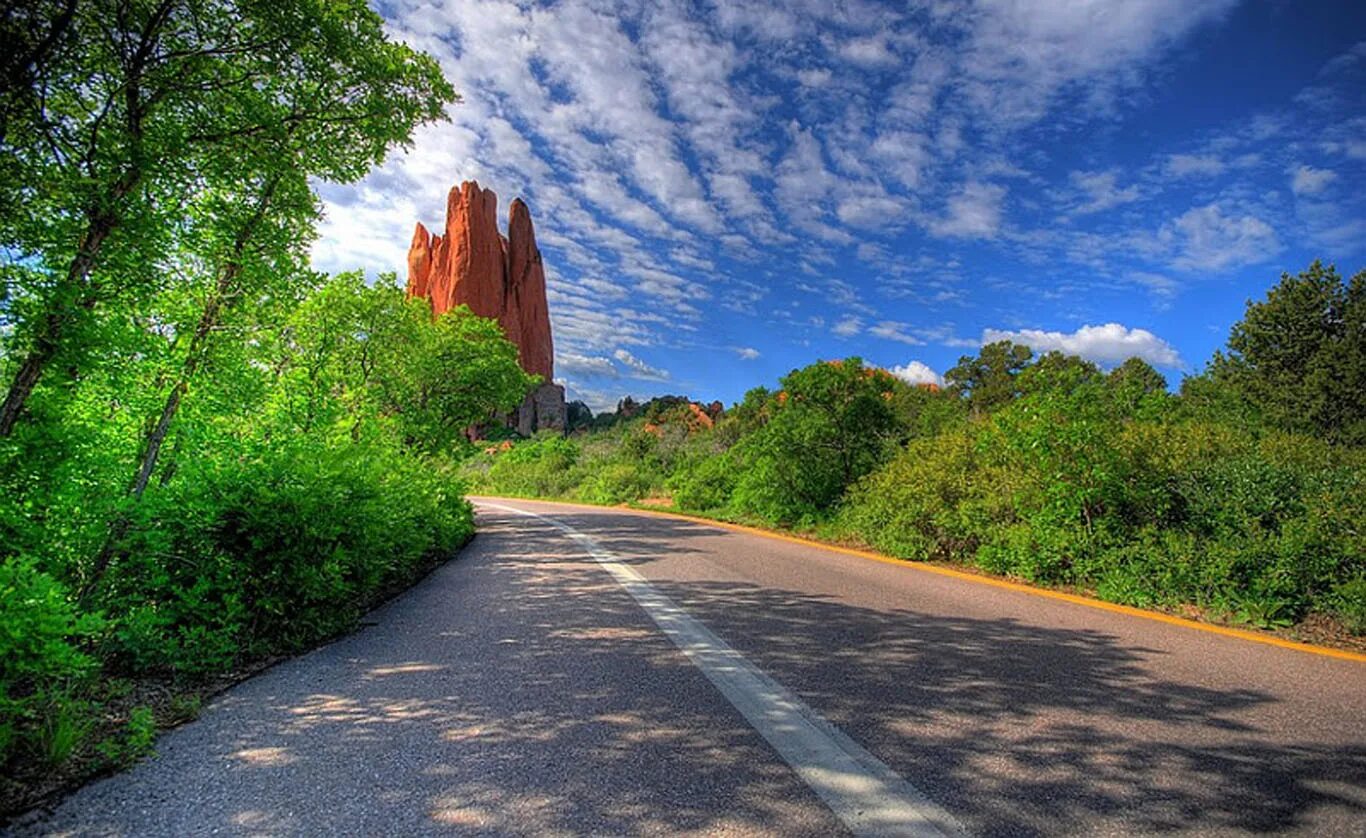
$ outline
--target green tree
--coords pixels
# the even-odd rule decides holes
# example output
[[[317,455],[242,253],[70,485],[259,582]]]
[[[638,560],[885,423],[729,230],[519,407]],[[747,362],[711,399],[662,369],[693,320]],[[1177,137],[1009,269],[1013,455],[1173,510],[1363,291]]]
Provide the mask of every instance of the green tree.
[[[760,429],[742,439],[735,452],[744,465],[734,496],[736,505],[743,510],[782,522],[816,518],[828,512],[848,486],[880,464],[903,433],[891,403],[896,390],[906,386],[885,371],[864,366],[858,357],[842,361],[820,362],[790,373],[782,379],[783,390],[773,399],[772,415]]]
[[[1015,384],[1020,395],[1063,389],[1071,390],[1101,378],[1100,369],[1093,363],[1074,355],[1068,355],[1055,349],[1042,355],[1019,371]]]
[[[1028,364],[1033,354],[1029,347],[1006,341],[998,341],[984,346],[977,356],[961,356],[957,365],[945,372],[945,379],[951,392],[965,398],[973,415],[981,415],[1008,404],[1020,394],[1017,376]]]
[[[1158,419],[1170,403],[1166,379],[1142,358],[1132,357],[1106,375],[1106,381],[1109,386],[1116,409],[1124,416]]]
[[[9,436],[49,365],[61,354],[69,370],[87,364],[79,350],[91,343],[88,327],[101,307],[138,302],[170,281],[157,267],[164,264],[189,203],[210,192],[251,153],[297,173],[342,180],[360,176],[394,143],[407,140],[416,124],[437,118],[454,95],[433,60],[385,37],[381,19],[362,2],[313,0],[93,0],[77,5],[66,22],[67,7],[54,3],[39,9],[46,29],[59,34],[49,49],[44,38],[16,63],[12,78],[22,82],[4,89],[3,182],[0,188],[0,244],[22,267],[6,270],[19,289],[4,315],[16,325],[4,355],[14,359],[11,383],[0,407],[0,437]]]
[[[537,380],[521,371],[516,350],[495,321],[474,316],[462,305],[433,321],[428,303],[407,298],[391,273],[369,288],[359,272],[334,277],[293,314],[273,366],[280,374],[279,404],[291,427],[306,434],[325,427],[344,429],[352,438],[360,433],[360,425],[374,415],[383,418],[409,447],[431,453],[464,450],[466,430],[516,406]]]
[[[1366,270],[1344,282],[1334,267],[1315,262],[1298,275],[1284,274],[1261,302],[1249,301],[1244,318],[1231,329],[1227,354],[1217,352],[1206,373],[1207,381],[1193,387],[1197,395],[1203,390],[1232,390],[1223,400],[1250,403],[1269,423],[1281,428],[1319,434],[1338,442],[1366,442]]]

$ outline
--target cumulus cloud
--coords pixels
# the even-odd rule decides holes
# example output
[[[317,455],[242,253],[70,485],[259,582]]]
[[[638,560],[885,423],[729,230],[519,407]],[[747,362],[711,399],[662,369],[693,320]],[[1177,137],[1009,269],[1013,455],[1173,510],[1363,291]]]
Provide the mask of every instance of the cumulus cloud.
[[[943,377],[921,361],[913,360],[906,364],[892,367],[889,372],[911,385],[930,384],[941,386],[945,383]]]
[[[829,84],[833,76],[832,71],[828,68],[820,67],[822,68],[808,68],[797,71],[797,79],[802,86],[810,88],[822,88]]]
[[[615,378],[619,377],[619,371],[609,358],[598,356],[586,356],[574,353],[557,353],[556,366],[562,372],[597,377]]]
[[[1042,170],[1018,130],[1064,112],[1069,126],[1107,117],[1180,40],[1223,16],[1233,1],[1132,0],[1121,4],[1067,4],[1044,0],[944,0],[908,7],[823,3],[617,4],[580,0],[541,4],[488,0],[430,4],[404,0],[381,5],[393,35],[434,55],[463,99],[446,123],[419,128],[412,143],[359,183],[323,189],[326,215],[314,253],[321,269],[402,270],[414,220],[439,227],[448,187],[473,177],[508,201],[521,195],[532,208],[548,272],[552,322],[561,365],[571,376],[667,378],[627,350],[670,345],[669,334],[702,328],[717,308],[759,315],[781,302],[787,274],[837,274],[855,246],[865,263],[847,284],[824,288],[823,327],[843,338],[863,333],[910,344],[928,336],[887,318],[911,316],[885,306],[890,300],[967,301],[973,292],[945,286],[914,260],[982,239],[1005,251],[1030,231],[1017,229],[1051,196],[1078,218],[1158,196],[1155,176],[1190,177],[1237,173],[1238,150],[1209,142],[1195,154],[1155,154],[1145,172],[1120,169],[1102,156]],[[1155,263],[1123,266],[1127,270],[1219,270],[1251,263],[1279,251],[1277,235],[1253,208],[1222,203],[1195,209],[1150,233],[1156,248],[1140,253]],[[1345,121],[1312,147],[1326,154],[1364,154],[1360,128]],[[1296,193],[1309,194],[1324,170],[1312,169]],[[774,306],[756,305],[773,288]],[[905,247],[916,237],[926,253]],[[804,324],[808,311],[788,315]]]
[[[1123,188],[1118,187],[1118,175],[1115,171],[1085,172],[1074,171],[1068,176],[1077,198],[1068,211],[1070,215],[1084,215],[1100,212],[1138,200],[1140,196],[1139,188],[1133,184]]]
[[[1122,4],[1065,3],[1054,0],[985,0],[972,6],[975,13],[967,17],[972,28],[962,58],[967,90],[992,119],[1015,122],[1036,119],[1055,97],[1082,83],[1090,84],[1090,98],[1103,100],[1141,79],[1140,66],[1202,25],[1222,18],[1237,0],[1208,0],[1196,4],[1177,0],[1134,0]]]
[[[754,360],[760,357],[761,353],[757,349],[750,347],[736,347],[734,350],[738,357],[744,360]]]
[[[907,332],[910,327],[906,324],[893,321],[881,321],[869,329],[869,333],[877,337],[910,345],[923,345],[926,341],[914,335]]]
[[[885,34],[879,33],[869,36],[847,40],[838,47],[839,54],[853,63],[867,67],[873,67],[899,64],[900,59],[890,46]]]
[[[1164,305],[1176,296],[1181,286],[1174,280],[1162,274],[1142,271],[1135,271],[1128,276],[1133,282],[1145,288]]]
[[[1086,325],[1070,333],[1032,329],[1010,331],[995,329],[984,330],[982,344],[1005,340],[1028,346],[1038,353],[1056,350],[1066,354],[1075,355],[1105,366],[1114,366],[1131,357],[1137,357],[1155,365],[1171,368],[1183,368],[1183,363],[1176,349],[1153,333],[1143,329],[1130,329],[1118,323],[1109,323],[1102,325]]]
[[[862,321],[859,317],[850,315],[840,318],[831,329],[832,334],[842,337],[849,337],[858,334],[862,328]]]

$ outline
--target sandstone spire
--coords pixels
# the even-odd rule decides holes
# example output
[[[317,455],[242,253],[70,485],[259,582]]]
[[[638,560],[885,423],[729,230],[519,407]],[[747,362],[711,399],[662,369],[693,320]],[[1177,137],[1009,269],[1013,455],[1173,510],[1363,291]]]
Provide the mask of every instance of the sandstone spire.
[[[520,198],[510,204],[507,237],[501,236],[497,226],[497,195],[491,190],[482,189],[475,181],[466,181],[449,192],[444,235],[433,236],[418,222],[408,255],[408,295],[430,300],[435,317],[463,303],[476,315],[498,320],[509,340],[517,346],[522,369],[542,377],[543,385],[530,396],[519,412],[518,425],[520,429],[563,426],[563,389],[553,384],[553,345],[548,309],[545,274],[529,209]]]
[[[509,280],[506,310],[508,314],[505,328],[518,346],[522,365],[528,372],[539,375],[550,381],[553,371],[553,354],[544,269],[528,207],[521,199],[515,199],[510,206],[507,243]]]

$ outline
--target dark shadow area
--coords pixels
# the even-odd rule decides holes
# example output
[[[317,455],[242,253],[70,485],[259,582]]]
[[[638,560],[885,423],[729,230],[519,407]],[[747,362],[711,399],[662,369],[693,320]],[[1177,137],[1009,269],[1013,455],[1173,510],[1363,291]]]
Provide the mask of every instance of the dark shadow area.
[[[1366,720],[1347,718],[1338,745],[1321,737],[1298,743],[1291,731],[1297,716],[1313,708],[1314,684],[1304,684],[1303,709],[1288,707],[1274,695],[1247,689],[1215,689],[1160,677],[1162,652],[1126,645],[1103,631],[1048,629],[1011,619],[985,620],[856,607],[832,597],[730,582],[667,582],[653,579],[651,583],[898,771],[979,830],[1003,834],[1089,832],[1110,817],[1141,833],[1179,830],[1366,834]],[[568,520],[628,564],[647,565],[658,557],[662,542],[689,552],[689,542],[718,531],[693,523],[651,518],[644,533],[639,519],[577,510]],[[1361,678],[1360,667],[1345,662],[1342,671]]]
[[[565,534],[536,520],[489,510],[464,556],[370,616],[375,625],[233,688],[197,721],[162,739],[157,759],[82,791],[35,831],[125,835],[256,834],[839,834],[840,825],[740,716],[658,630],[635,602]],[[1293,717],[1269,694],[1211,689],[1157,677],[1154,652],[1126,647],[1105,632],[1043,629],[1008,619],[986,620],[857,607],[831,597],[730,582],[651,583],[980,834],[1299,832],[1324,835],[1360,833],[1366,820],[1366,756],[1359,719],[1340,747],[1305,741],[1264,720]],[[579,512],[564,518],[632,565],[643,566],[661,554],[701,556],[722,533],[689,522]]]

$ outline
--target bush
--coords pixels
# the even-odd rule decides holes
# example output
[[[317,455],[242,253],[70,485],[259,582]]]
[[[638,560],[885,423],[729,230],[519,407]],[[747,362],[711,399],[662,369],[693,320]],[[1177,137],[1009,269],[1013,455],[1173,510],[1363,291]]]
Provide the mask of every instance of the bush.
[[[964,430],[936,438],[914,439],[888,463],[855,485],[841,506],[838,527],[855,535],[872,546],[899,557],[919,560],[960,558],[971,555],[976,546],[978,532],[963,515],[977,491],[979,466],[974,437]]]
[[[733,448],[743,466],[732,495],[735,509],[777,523],[811,522],[826,517],[849,486],[884,461],[903,432],[891,401],[905,385],[882,370],[864,366],[859,358],[816,363],[783,377],[784,390],[775,398],[770,420]]]
[[[737,470],[731,457],[727,453],[696,458],[679,469],[668,482],[674,504],[682,510],[693,512],[708,512],[721,510],[729,505],[737,482]]]
[[[510,450],[495,455],[482,484],[490,491],[507,495],[557,498],[566,497],[578,483],[579,477],[575,469],[580,453],[579,447],[572,441],[554,434],[547,434],[518,444]]]
[[[604,465],[590,473],[589,479],[577,489],[577,499],[596,504],[617,504],[631,502],[647,496],[655,485],[655,477],[643,463],[617,462]]]
[[[221,670],[240,658],[301,648],[348,627],[385,592],[409,581],[458,547],[473,531],[472,514],[458,483],[442,469],[381,443],[318,446],[302,443],[244,453],[238,460],[202,468],[143,500],[136,525],[125,546],[128,558],[111,572],[106,595],[115,615],[110,653],[132,671],[164,670],[192,674]]]
[[[0,562],[0,763],[18,746],[36,747],[51,762],[61,762],[79,742],[84,730],[80,711],[71,698],[73,691],[94,672],[95,661],[76,646],[101,627],[97,616],[78,616],[62,586],[52,577],[38,570],[33,560],[17,556]]]

